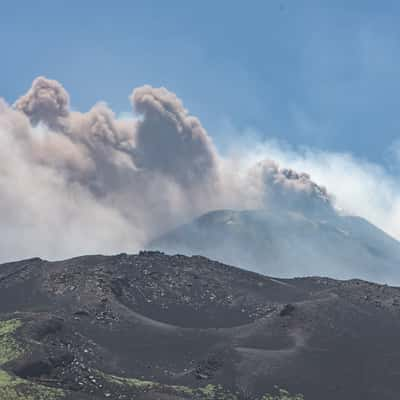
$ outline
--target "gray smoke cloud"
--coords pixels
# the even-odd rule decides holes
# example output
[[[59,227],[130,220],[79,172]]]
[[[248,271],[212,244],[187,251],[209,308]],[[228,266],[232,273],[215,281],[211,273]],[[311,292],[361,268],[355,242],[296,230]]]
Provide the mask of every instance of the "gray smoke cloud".
[[[15,108],[21,111],[29,117],[34,125],[40,121],[43,121],[51,127],[57,127],[61,119],[68,116],[69,112],[69,95],[60,83],[54,80],[50,80],[43,77],[39,77],[34,80],[31,88],[24,96],[20,97],[15,104]]]
[[[185,185],[189,185],[193,183],[215,178],[217,165],[217,155],[210,138],[198,119],[188,114],[183,105],[176,95],[163,88],[154,88],[146,85],[133,91],[131,98],[132,103],[136,111],[145,117],[138,123],[136,136],[137,150],[137,161],[139,166],[161,172],[172,176]]]
[[[252,172],[256,175],[256,178],[263,186],[261,190],[265,195],[265,203],[272,207],[284,208],[289,210],[298,211],[305,213],[321,213],[334,212],[333,203],[333,196],[329,194],[326,188],[312,181],[309,174],[302,172],[297,172],[293,169],[280,167],[274,160],[264,160],[257,163]]]
[[[145,86],[135,89],[130,97],[134,112],[129,120],[119,120],[105,103],[98,103],[86,113],[71,111],[69,107],[69,93],[56,81],[40,77],[33,81],[32,87],[11,106],[0,101],[0,215],[2,222],[0,229],[0,252],[2,261],[32,256],[39,256],[54,259],[85,253],[126,251],[133,252],[143,247],[152,238],[206,211],[221,208],[271,208],[276,206],[300,209],[333,208],[333,202],[326,190],[313,182],[308,175],[282,168],[272,161],[265,161],[249,167],[237,166],[234,159],[223,158],[217,151],[210,137],[198,119],[190,114],[176,95],[164,88]]]

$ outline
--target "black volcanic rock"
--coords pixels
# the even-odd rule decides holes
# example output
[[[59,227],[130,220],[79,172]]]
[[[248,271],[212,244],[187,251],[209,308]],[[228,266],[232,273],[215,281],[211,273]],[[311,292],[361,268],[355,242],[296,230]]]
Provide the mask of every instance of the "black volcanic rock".
[[[304,276],[327,276],[340,279],[359,278],[383,283],[400,284],[400,243],[362,218],[350,216],[342,216],[334,212],[315,214],[276,210],[272,211],[262,210],[237,211],[231,210],[222,210],[208,213],[187,224],[167,233],[149,243],[148,248],[165,251],[170,254],[203,255],[222,262],[235,265],[265,274],[283,277]]]
[[[143,252],[138,255],[90,256],[55,262],[34,259],[0,266],[0,399],[21,400],[26,398],[67,399],[261,399],[264,394],[276,392],[278,386],[292,393],[301,393],[306,400],[371,399],[396,400],[400,391],[399,371],[400,361],[400,289],[356,280],[340,281],[324,278],[274,279],[215,262],[203,257],[168,256],[158,252]],[[298,399],[302,397],[285,397],[282,390],[282,399]]]

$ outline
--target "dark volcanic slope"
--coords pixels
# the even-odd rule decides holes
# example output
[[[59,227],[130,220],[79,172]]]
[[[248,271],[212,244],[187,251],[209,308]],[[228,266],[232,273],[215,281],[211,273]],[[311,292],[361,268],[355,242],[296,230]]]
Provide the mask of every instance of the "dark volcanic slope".
[[[400,392],[400,289],[358,281],[341,282],[328,279],[310,278],[287,280],[269,278],[214,262],[202,257],[169,256],[155,252],[144,252],[138,255],[100,256],[82,257],[60,262],[51,262],[35,259],[0,266],[0,399],[26,399],[26,394],[43,399],[221,399],[260,399],[263,394],[273,392],[276,385],[293,393],[302,393],[306,400],[354,399],[375,400],[397,399]]]
[[[222,210],[211,212],[154,240],[148,247],[167,252],[190,255],[199,254],[227,263],[258,271],[265,274],[283,277],[302,276],[310,276],[329,273],[333,278],[350,279],[355,277],[382,283],[400,284],[400,243],[364,219],[357,217],[339,215],[333,212],[322,214],[311,214],[278,210],[273,212],[265,210],[249,210],[245,211]]]

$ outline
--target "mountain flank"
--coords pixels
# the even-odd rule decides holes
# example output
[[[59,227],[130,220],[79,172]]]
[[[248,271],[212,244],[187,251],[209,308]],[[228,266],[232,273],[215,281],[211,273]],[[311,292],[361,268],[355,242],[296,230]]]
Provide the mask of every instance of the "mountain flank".
[[[151,241],[147,248],[161,250],[171,254],[179,253],[189,255],[200,254],[216,260],[269,275],[284,277],[320,275],[324,270],[332,277],[343,279],[359,278],[383,283],[400,284],[400,243],[366,220],[360,217],[343,215],[330,211],[316,213],[304,211],[280,210],[219,210],[210,212]]]
[[[166,255],[162,253],[145,251],[135,255],[87,256],[56,262],[34,259],[0,265],[0,399],[21,400],[43,399],[47,400],[148,399],[182,400],[189,399],[273,400],[279,399],[334,400],[341,399],[386,400],[397,399],[400,391],[400,289],[359,280],[340,281],[318,277],[287,279],[272,278],[230,266],[199,256]]]

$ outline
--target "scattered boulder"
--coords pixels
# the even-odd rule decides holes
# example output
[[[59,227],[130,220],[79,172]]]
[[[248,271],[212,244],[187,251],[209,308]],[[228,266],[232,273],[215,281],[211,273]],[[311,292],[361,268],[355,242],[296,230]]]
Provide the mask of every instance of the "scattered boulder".
[[[282,317],[284,317],[292,315],[295,310],[295,306],[294,305],[289,303],[290,304],[286,304],[280,312],[279,315]]]

